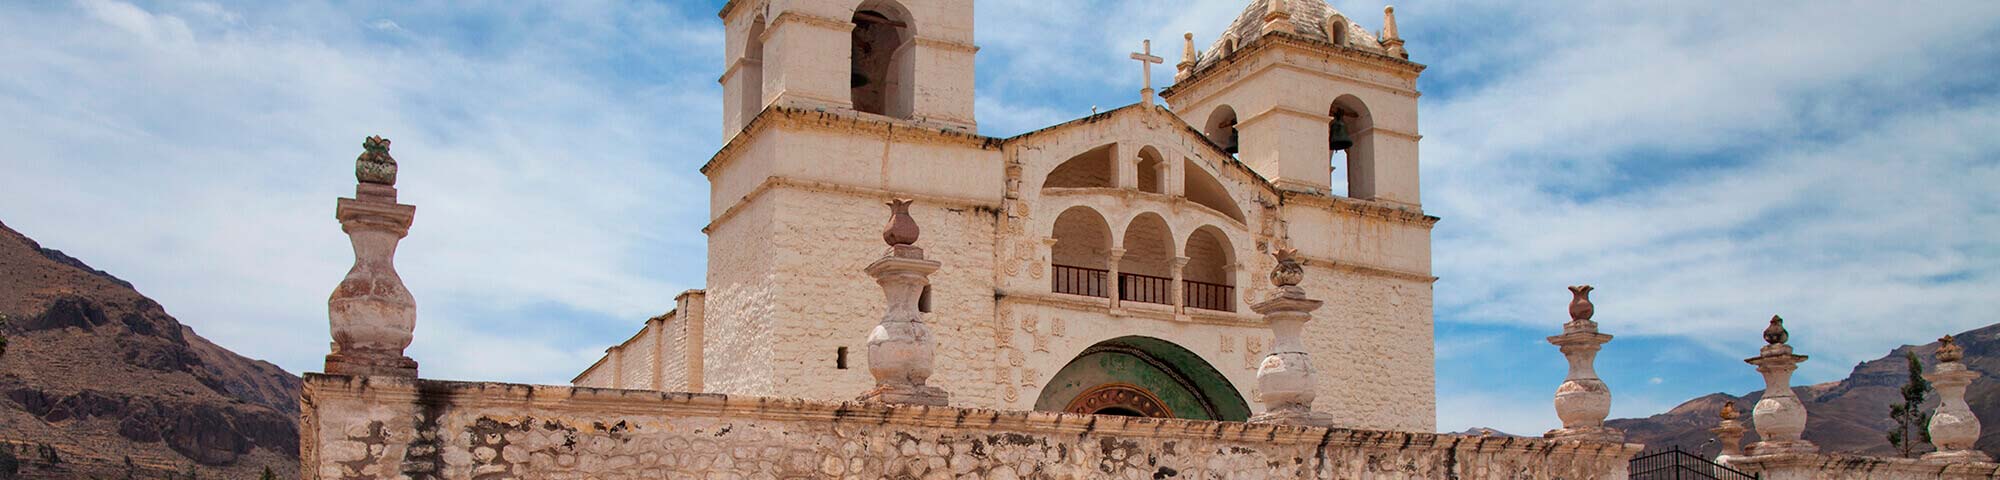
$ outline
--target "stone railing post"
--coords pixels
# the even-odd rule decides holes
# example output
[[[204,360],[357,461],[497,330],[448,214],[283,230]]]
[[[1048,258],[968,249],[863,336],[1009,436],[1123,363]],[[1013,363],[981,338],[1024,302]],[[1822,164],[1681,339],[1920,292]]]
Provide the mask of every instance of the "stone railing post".
[[[365,153],[358,158],[356,166],[357,188],[355,198],[338,198],[336,216],[349,236],[355,258],[354,264],[328,300],[330,328],[333,339],[332,350],[325,358],[325,373],[340,375],[417,377],[417,363],[403,354],[412,341],[415,318],[414,300],[395,270],[393,260],[396,248],[412,224],[415,207],[397,203],[395,187],[397,165],[389,153],[390,140],[370,136],[364,142]]]
[[[1721,451],[1716,461],[1726,465],[1730,458],[1743,456],[1741,441],[1744,434],[1748,429],[1739,419],[1740,414],[1735,408],[1735,401],[1726,401],[1719,412],[1721,420],[1717,426],[1709,431],[1714,434],[1721,445]]]
[[[1120,263],[1127,250],[1120,248],[1113,248],[1108,250],[1106,269],[1106,286],[1108,294],[1109,307],[1114,313],[1121,308],[1121,299],[1123,291],[1120,275]]]
[[[1170,298],[1176,314],[1181,314],[1186,312],[1185,266],[1191,259],[1187,257],[1174,257],[1171,263]]]
[[[1940,339],[1941,345],[1936,354],[1938,362],[1933,372],[1923,375],[1939,393],[1940,403],[1933,414],[1928,426],[1931,441],[1939,450],[1922,456],[1927,460],[1942,460],[1956,463],[1969,462],[1988,462],[1992,460],[1990,456],[1974,448],[1974,444],[1980,436],[1981,424],[1965,401],[1965,392],[1970,383],[1982,375],[1961,363],[1964,348],[1956,345],[1954,337],[1946,336]]]
[[[1793,349],[1787,343],[1789,336],[1780,317],[1774,315],[1763,335],[1768,345],[1761,348],[1759,356],[1746,359],[1746,362],[1757,366],[1757,371],[1765,378],[1766,388],[1762,397],[1755,405],[1753,411],[1753,424],[1762,441],[1749,446],[1748,454],[1754,456],[1788,453],[1816,453],[1819,447],[1801,437],[1807,422],[1807,411],[1790,387],[1790,379],[1798,364],[1807,360],[1807,356],[1793,354]]]
[[[877,385],[858,399],[864,402],[943,406],[948,403],[948,393],[939,387],[925,385],[934,370],[935,341],[929,329],[923,322],[920,305],[929,288],[928,276],[940,268],[940,262],[925,259],[922,250],[914,245],[920,231],[909,211],[912,200],[898,199],[890,201],[891,217],[882,237],[890,247],[884,256],[864,269],[884,290],[887,306],[885,315],[869,335],[867,343],[869,367]]]
[[[1566,323],[1562,335],[1547,337],[1547,341],[1557,346],[1568,362],[1569,370],[1565,380],[1559,387],[1554,398],[1554,405],[1564,427],[1547,432],[1546,437],[1551,439],[1616,443],[1624,441],[1622,432],[1603,425],[1611,407],[1611,395],[1607,385],[1594,372],[1594,360],[1602,345],[1611,340],[1613,336],[1599,332],[1597,323],[1593,321],[1594,307],[1588,296],[1593,287],[1583,285],[1568,287],[1574,296],[1568,311],[1573,319]]]
[[[1281,248],[1272,252],[1278,263],[1271,275],[1271,280],[1278,290],[1273,297],[1251,306],[1253,311],[1262,315],[1273,333],[1272,351],[1260,363],[1256,376],[1259,395],[1257,399],[1265,408],[1265,412],[1249,419],[1249,423],[1272,423],[1313,426],[1331,426],[1331,416],[1311,411],[1317,394],[1316,371],[1306,350],[1302,336],[1304,324],[1312,319],[1312,312],[1323,305],[1322,301],[1309,298],[1299,284],[1302,280],[1304,272],[1293,248]]]

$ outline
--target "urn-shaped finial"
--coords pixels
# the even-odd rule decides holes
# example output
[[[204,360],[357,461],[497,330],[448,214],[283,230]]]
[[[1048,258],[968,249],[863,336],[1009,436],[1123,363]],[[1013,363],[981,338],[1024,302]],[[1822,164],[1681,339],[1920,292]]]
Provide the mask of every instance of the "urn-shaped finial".
[[[1590,299],[1588,294],[1595,288],[1589,285],[1580,285],[1567,287],[1573,294],[1573,299],[1569,306],[1569,312],[1573,321],[1583,322],[1591,320],[1594,314],[1594,306]]]
[[[1725,421],[1731,421],[1740,417],[1740,413],[1735,407],[1735,401],[1731,400],[1725,402],[1719,411],[1719,417]]]
[[[358,181],[364,183],[370,183],[393,186],[396,181],[398,165],[389,152],[391,141],[379,136],[370,136],[363,141],[364,153],[357,158],[355,174]]]
[[[886,203],[890,208],[891,216],[882,234],[885,242],[891,246],[913,245],[919,238],[920,230],[914,219],[910,214],[909,209],[914,201],[909,199],[893,199]]]
[[[1284,247],[1273,249],[1272,254],[1278,263],[1270,275],[1273,285],[1279,287],[1293,287],[1298,285],[1302,282],[1304,273],[1302,265],[1297,257],[1297,252],[1295,248]]]
[[[1946,363],[1957,362],[1961,360],[1963,356],[1963,347],[1956,345],[1954,337],[1947,335],[1939,339],[1941,345],[1936,354],[1938,361]]]
[[[1783,325],[1783,319],[1775,314],[1770,321],[1769,326],[1763,331],[1763,337],[1768,344],[1773,345],[1784,344],[1788,342],[1789,336],[1788,332]]]

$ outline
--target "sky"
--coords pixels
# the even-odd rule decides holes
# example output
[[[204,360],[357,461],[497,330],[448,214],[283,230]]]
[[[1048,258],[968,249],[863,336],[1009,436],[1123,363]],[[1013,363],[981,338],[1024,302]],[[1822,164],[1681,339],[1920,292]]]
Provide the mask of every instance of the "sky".
[[[420,306],[414,356],[427,377],[563,384],[705,277],[706,180],[697,171],[721,142],[721,2],[173,2],[78,0],[0,4],[0,222],[127,280],[213,342],[294,372],[319,371],[327,343],[325,299],[353,259],[333,215],[334,197],[352,195],[352,161],[367,134],[394,139],[403,201],[419,208],[396,262]],[[1546,340],[1567,318],[1568,284],[1594,284],[1598,322],[1617,338],[1597,357],[1618,417],[1653,415],[1700,394],[1761,389],[1749,358],[1770,315],[1784,314],[1803,363],[1797,383],[1827,382],[1896,347],[2000,322],[2000,28],[2000,2],[1722,1],[1647,2],[1420,0],[1396,8],[1412,60],[1430,66],[1419,81],[1424,211],[1443,218],[1434,231],[1439,430],[1489,427],[1531,436],[1558,425],[1549,399],[1567,367]],[[1148,38],[1173,62],[1182,31],[1206,48],[1247,0],[977,1],[977,113],[982,135],[1008,136],[1137,101],[1141,74],[1127,55]],[[1376,31],[1381,2],[1335,0],[1332,5]],[[1159,68],[1153,82],[1170,84],[1172,69]]]

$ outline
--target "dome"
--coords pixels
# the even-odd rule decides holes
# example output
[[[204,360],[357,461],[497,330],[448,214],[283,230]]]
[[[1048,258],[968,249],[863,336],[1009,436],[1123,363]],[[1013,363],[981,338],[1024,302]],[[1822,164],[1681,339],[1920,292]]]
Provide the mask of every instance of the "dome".
[[[1239,48],[1264,34],[1264,19],[1273,2],[1281,2],[1280,8],[1288,14],[1294,37],[1381,54],[1388,53],[1373,33],[1321,0],[1253,0],[1208,49],[1201,53],[1196,69],[1200,69],[1220,60]]]

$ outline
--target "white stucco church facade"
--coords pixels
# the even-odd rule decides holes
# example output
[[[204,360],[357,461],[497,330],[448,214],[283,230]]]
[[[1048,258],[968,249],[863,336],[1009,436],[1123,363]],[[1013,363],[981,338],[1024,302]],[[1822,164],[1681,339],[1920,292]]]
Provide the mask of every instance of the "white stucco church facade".
[[[651,319],[572,382],[578,386],[843,401],[873,381],[865,364],[866,334],[882,315],[882,292],[862,270],[880,256],[883,201],[910,198],[927,255],[941,264],[922,303],[937,342],[936,371],[929,382],[951,392],[950,406],[1241,421],[1258,413],[1256,369],[1271,347],[1271,330],[1245,306],[1271,295],[1272,248],[1290,246],[1305,260],[1305,289],[1325,301],[1303,336],[1320,374],[1314,407],[1342,427],[1417,432],[1435,430],[1431,228],[1420,198],[1416,80],[1425,67],[1409,61],[1389,13],[1376,34],[1318,0],[1253,0],[1210,47],[1198,51],[1190,34],[1159,106],[1149,83],[1140,102],[1009,138],[981,136],[975,113],[974,0],[733,0],[720,11],[727,33],[723,146],[702,169],[710,182],[706,289],[681,292],[670,312]],[[1145,69],[1162,60],[1144,51],[1133,56]]]

